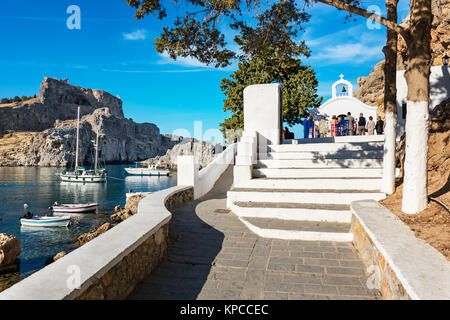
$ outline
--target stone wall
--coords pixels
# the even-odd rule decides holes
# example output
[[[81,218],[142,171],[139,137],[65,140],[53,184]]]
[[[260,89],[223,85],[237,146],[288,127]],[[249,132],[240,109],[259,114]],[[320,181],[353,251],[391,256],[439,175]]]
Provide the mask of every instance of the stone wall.
[[[352,225],[351,230],[354,236],[353,243],[357,250],[369,273],[372,273],[370,278],[374,287],[380,290],[380,291],[384,300],[409,300],[410,298],[403,286],[390,266],[386,261],[384,257],[376,247],[355,216],[352,216]]]
[[[135,286],[154,270],[166,253],[168,245],[169,222],[171,218],[170,210],[193,198],[193,188],[189,186],[176,186],[153,193],[143,198],[138,204],[138,214],[134,215],[80,247],[22,280],[0,293],[0,300],[86,300],[109,299],[124,299],[134,290]]]
[[[76,300],[114,300],[127,298],[132,292],[138,283],[145,279],[157,266],[166,253],[168,244],[168,223],[159,229],[156,233],[152,235],[105,274],[79,296]]]
[[[75,300],[110,300],[125,299],[132,293],[136,286],[150,274],[158,265],[167,252],[168,242],[169,223],[168,222],[150,236],[130,253],[124,257],[114,266],[88,288],[79,295]],[[170,196],[165,203],[166,208],[170,210],[182,204],[186,201],[193,199],[193,188],[181,191]]]

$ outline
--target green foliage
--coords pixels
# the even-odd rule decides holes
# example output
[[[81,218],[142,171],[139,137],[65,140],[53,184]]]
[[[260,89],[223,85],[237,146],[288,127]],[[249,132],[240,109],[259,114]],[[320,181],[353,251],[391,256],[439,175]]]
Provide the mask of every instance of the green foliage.
[[[248,86],[253,84],[274,83],[278,83],[282,84],[282,92],[283,120],[291,126],[296,124],[301,123],[301,118],[307,114],[308,108],[319,106],[323,98],[317,96],[317,89],[318,83],[313,69],[309,66],[302,65],[300,59],[273,57],[264,58],[256,57],[246,62],[239,63],[238,70],[231,74],[229,78],[224,78],[221,84],[221,88],[226,96],[223,110],[232,112],[232,116],[220,124],[222,133],[227,137],[227,131],[234,130],[243,129],[243,90]]]
[[[301,29],[301,23],[309,17],[304,11],[299,9],[294,0],[284,0],[271,3],[254,0],[210,0],[206,1],[194,0],[177,1],[170,4],[183,7],[182,14],[176,18],[171,26],[164,27],[160,36],[156,38],[155,45],[158,53],[167,52],[172,59],[179,57],[194,57],[203,63],[217,67],[224,67],[229,65],[234,58],[243,58],[227,47],[223,33],[217,28],[221,25],[229,25],[232,29],[240,30],[241,36],[236,40],[247,57],[252,56],[255,51],[263,52],[278,51],[302,51],[302,46],[298,46],[290,37],[295,36]],[[167,14],[162,0],[125,0],[129,6],[136,8],[135,19],[142,19],[148,15],[153,15],[160,19],[166,18]],[[260,26],[264,26],[263,30],[251,28],[247,25],[256,19]],[[276,26],[269,24],[274,21],[275,17],[281,22]],[[264,15],[255,15],[255,12],[264,12]],[[281,29],[276,27],[281,25]]]
[[[283,120],[291,126],[300,123],[302,118],[307,114],[308,108],[319,106],[322,100],[317,94],[318,83],[313,69],[309,66],[302,65],[299,57],[303,55],[309,56],[309,51],[305,43],[296,40],[297,30],[302,27],[296,24],[300,22],[305,22],[309,20],[309,16],[297,8],[293,1],[283,1],[275,4],[257,17],[258,22],[254,28],[242,23],[233,24],[234,29],[240,30],[240,35],[234,38],[243,53],[240,57],[241,61],[238,65],[238,69],[230,77],[222,79],[221,88],[226,96],[224,103],[224,111],[230,111],[232,116],[220,124],[222,132],[227,139],[231,130],[243,129],[243,91],[248,85],[278,83],[282,85]]]
[[[15,102],[23,102],[29,100],[33,98],[36,98],[36,94],[33,96],[28,97],[26,96],[22,96],[21,98],[18,96],[13,97],[15,98],[6,98],[6,97],[1,99],[0,104],[7,104]]]
[[[244,53],[239,57],[243,60],[258,56],[263,57],[267,56],[292,57],[297,57],[301,55],[309,56],[309,51],[304,42],[300,42],[296,40],[299,31],[303,30],[302,23],[309,21],[310,17],[307,13],[297,7],[295,1],[288,0],[275,3],[264,12],[256,16],[257,23],[255,27],[251,27],[245,22],[240,21],[230,25],[232,29],[240,31],[240,35],[236,36],[234,40],[240,47],[240,50]]]
[[[227,136],[227,130],[237,130],[243,128],[243,91],[248,85],[266,83],[280,83],[283,87],[283,119],[292,126],[301,122],[300,118],[306,115],[308,108],[319,106],[322,100],[317,94],[317,79],[312,68],[301,64],[300,56],[309,56],[309,51],[305,43],[297,39],[302,28],[302,23],[308,21],[310,17],[304,10],[304,6],[300,8],[295,0],[285,0],[261,2],[257,0],[211,0],[205,1],[195,0],[175,1],[175,5],[184,4],[186,11],[176,18],[172,26],[163,27],[162,33],[155,41],[156,49],[159,53],[166,52],[173,59],[190,56],[203,63],[217,67],[226,67],[235,59],[239,59],[238,69],[228,78],[222,79],[221,88],[226,96],[224,103],[224,111],[231,111],[231,117],[220,124],[222,132]],[[151,14],[161,19],[168,16],[161,0],[125,0],[128,4],[136,9],[135,18],[140,19]],[[239,47],[238,53],[227,48],[223,33],[218,29],[218,24],[227,25],[239,34],[233,39]]]

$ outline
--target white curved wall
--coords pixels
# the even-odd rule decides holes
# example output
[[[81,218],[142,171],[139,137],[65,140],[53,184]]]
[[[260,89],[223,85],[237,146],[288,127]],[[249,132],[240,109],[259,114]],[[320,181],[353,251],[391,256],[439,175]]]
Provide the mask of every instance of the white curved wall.
[[[237,142],[230,145],[211,162],[208,166],[201,170],[200,170],[197,184],[194,188],[194,198],[197,199],[206,194],[212,189],[217,181],[220,177],[230,165],[234,164],[234,159],[236,154],[237,148]]]

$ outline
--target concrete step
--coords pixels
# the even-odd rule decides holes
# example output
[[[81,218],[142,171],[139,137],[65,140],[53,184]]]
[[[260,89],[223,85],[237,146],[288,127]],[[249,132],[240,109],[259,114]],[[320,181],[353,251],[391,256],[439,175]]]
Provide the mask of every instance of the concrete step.
[[[338,177],[347,178],[351,177],[380,178],[382,177],[382,168],[306,168],[255,168],[252,173],[254,177],[279,178],[331,178]]]
[[[238,202],[238,201],[231,204],[230,209],[237,215],[241,217],[250,217],[267,218],[300,221],[324,221],[331,222],[350,223],[351,221],[352,214],[348,205],[313,203],[298,203],[266,202]]]
[[[351,178],[340,177],[334,178],[323,178],[319,177],[317,178],[256,178],[249,180],[240,182],[238,187],[245,188],[254,188],[277,189],[329,189],[344,190],[349,189],[372,190],[379,190],[381,187],[382,178],[357,178],[359,177]]]
[[[251,188],[234,188],[227,192],[227,204],[229,208],[233,202],[279,202],[302,203],[344,204],[349,204],[353,201],[370,199],[377,200],[381,200],[386,198],[386,194],[375,190],[355,190],[311,189],[273,189]]]
[[[326,151],[315,152],[313,151],[287,152],[268,152],[265,157],[262,153],[260,159],[287,159],[285,160],[294,159],[298,160],[303,159],[362,159],[360,158],[368,159],[382,159],[384,154],[383,149],[380,148],[379,150],[371,150],[365,151],[357,150],[332,152]]]
[[[355,136],[346,136],[330,137],[310,139],[293,139],[285,140],[284,144],[298,144],[319,143],[331,143],[335,142],[339,143],[354,142],[384,142],[384,135],[367,135],[361,136],[357,135]]]
[[[287,220],[260,218],[246,218],[240,217],[240,220],[252,231],[262,237],[267,238],[271,238],[287,240],[323,241],[330,241],[349,242],[353,240],[353,235],[350,230],[350,223],[322,222]]]
[[[356,151],[383,150],[384,142],[351,142],[346,143],[318,143],[296,144],[290,144],[268,145],[268,152],[300,152],[304,151],[317,152],[331,152]]]
[[[382,168],[383,163],[383,159],[315,159],[299,160],[295,159],[291,160],[279,159],[275,160],[258,160],[256,164],[257,168],[325,168],[323,167],[330,168]]]

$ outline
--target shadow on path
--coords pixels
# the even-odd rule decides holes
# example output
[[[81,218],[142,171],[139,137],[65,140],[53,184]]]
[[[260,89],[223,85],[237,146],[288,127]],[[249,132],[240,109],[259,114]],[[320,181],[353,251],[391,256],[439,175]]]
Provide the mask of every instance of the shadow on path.
[[[169,229],[170,242],[167,254],[158,267],[137,288],[131,295],[129,299],[185,300],[204,299],[227,300],[250,299],[254,300],[269,299],[377,299],[379,291],[368,289],[366,284],[367,276],[364,271],[364,265],[356,254],[351,243],[344,243],[320,241],[292,241],[261,238],[246,228],[236,215],[226,210],[226,191],[230,188],[233,178],[233,170],[231,166],[218,181],[212,192],[201,199],[185,203],[183,207],[174,210]]]
[[[134,299],[196,299],[203,288],[210,273],[213,263],[221,249],[224,238],[224,234],[213,227],[198,216],[205,215],[207,211],[212,212],[219,217],[225,215],[226,203],[226,191],[230,188],[232,181],[232,166],[221,177],[212,191],[201,199],[185,203],[184,206],[173,210],[169,228],[169,244],[168,253],[160,264],[147,279],[142,282],[129,298]],[[208,216],[207,221],[215,217]],[[213,212],[217,209],[223,209],[218,212]]]

